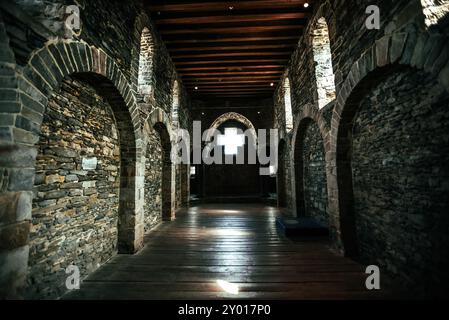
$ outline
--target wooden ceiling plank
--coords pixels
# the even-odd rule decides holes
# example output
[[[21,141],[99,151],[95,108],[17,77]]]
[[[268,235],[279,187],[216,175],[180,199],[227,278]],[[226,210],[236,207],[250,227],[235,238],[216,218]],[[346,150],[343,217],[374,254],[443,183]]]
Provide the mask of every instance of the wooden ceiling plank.
[[[304,25],[300,24],[296,24],[292,25],[285,25],[263,26],[239,27],[226,27],[204,28],[184,28],[165,30],[160,30],[161,36],[168,35],[186,35],[226,33],[231,34],[241,34],[243,29],[244,31],[250,33],[261,33],[275,31],[296,30],[298,32],[304,28]]]
[[[221,45],[223,46],[218,45],[198,47],[187,47],[185,46],[168,48],[170,52],[178,52],[182,51],[197,52],[214,51],[218,50],[222,51],[237,50],[252,50],[275,49],[294,49],[296,46],[296,44],[288,43],[280,43],[278,44],[273,44],[267,45],[263,44],[253,45],[229,45],[231,46]]]
[[[294,13],[285,13],[279,14],[275,13],[269,14],[262,14],[240,15],[238,13],[231,15],[227,13],[224,15],[213,15],[190,17],[171,17],[166,18],[156,19],[156,24],[158,25],[183,24],[181,25],[197,24],[220,23],[230,23],[253,22],[261,22],[281,20],[293,20],[302,19],[308,17],[308,13],[302,12],[296,12]]]
[[[217,43],[221,43],[250,42],[275,41],[281,41],[298,40],[298,35],[284,36],[280,35],[278,36],[274,35],[270,35],[250,36],[242,35],[241,37],[234,36],[234,37],[209,38],[209,39],[205,38],[201,39],[197,38],[179,39],[168,40],[164,41],[169,47],[171,45],[190,44]]]
[[[176,60],[175,63],[177,67],[182,66],[195,66],[214,65],[218,66],[225,65],[234,66],[236,65],[241,66],[258,65],[262,65],[266,63],[271,64],[278,64],[282,65],[288,62],[288,59],[284,58],[283,59],[277,58],[270,58],[262,59],[255,58],[251,59],[245,59],[223,60],[208,60],[194,61],[190,60],[186,61],[180,61]]]
[[[165,1],[161,2],[159,1],[149,0],[147,6],[151,12],[194,12],[217,11],[233,11],[229,9],[231,6],[235,10],[249,10],[257,8],[264,8],[271,9],[280,8],[303,7],[305,2],[312,2],[305,0],[270,0],[248,1],[226,1],[210,2],[206,3],[198,1],[199,2],[185,3],[177,3],[169,4]]]
[[[287,52],[263,51],[258,52],[254,51],[249,51],[247,52],[225,52],[203,53],[190,53],[174,54],[173,57],[174,59],[179,58],[177,59],[184,58],[201,58],[224,57],[249,57],[258,56],[256,57],[263,56],[268,57],[276,55],[278,56],[289,57],[291,53]]]

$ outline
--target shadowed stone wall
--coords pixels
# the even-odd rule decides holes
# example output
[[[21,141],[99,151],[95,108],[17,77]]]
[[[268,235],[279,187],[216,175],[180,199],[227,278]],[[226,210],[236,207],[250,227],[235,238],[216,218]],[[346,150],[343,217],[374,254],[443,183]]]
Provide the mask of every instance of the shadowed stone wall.
[[[173,84],[176,79],[179,84],[179,121],[182,128],[189,128],[189,98],[164,45],[140,1],[77,1],[80,10],[81,28],[75,35],[64,28],[66,6],[74,3],[69,1],[37,1],[19,0],[0,3],[0,153],[0,297],[57,297],[63,292],[62,281],[65,266],[70,263],[79,264],[82,279],[117,252],[134,253],[142,247],[144,233],[161,221],[160,190],[161,165],[158,134],[147,122],[154,110],[162,110],[170,119],[173,97]],[[148,30],[152,37],[151,58],[152,73],[144,76],[151,79],[151,94],[145,100],[138,99],[137,91],[142,30]],[[97,168],[85,174],[79,168],[85,155],[97,159]],[[167,176],[170,194],[181,194],[180,176]],[[74,132],[71,138],[79,137],[75,131],[86,133],[72,143],[64,144],[64,139],[57,139],[63,130]],[[105,109],[108,103],[114,114],[105,115],[95,110],[101,107]],[[83,74],[83,83],[72,82],[72,74]],[[175,210],[182,202],[179,195],[177,201],[170,204]],[[50,154],[48,148],[63,148]],[[84,106],[77,111],[73,109],[79,104]],[[46,123],[50,116],[55,122]],[[88,116],[88,107],[94,112]],[[96,92],[86,82],[94,86]],[[51,157],[57,158],[53,164]]]
[[[428,75],[411,69],[391,75],[374,88],[362,98],[353,129],[353,155],[352,159],[354,198],[354,211],[356,216],[357,238],[362,261],[368,264],[378,264],[410,289],[422,288],[423,294],[442,290],[440,284],[448,281],[447,270],[449,263],[447,252],[449,221],[448,209],[449,179],[449,117],[447,111],[449,100],[449,94]]]
[[[449,88],[449,71],[447,39],[448,23],[448,1],[419,0],[407,1],[382,0],[376,3],[380,10],[380,29],[369,30],[364,24],[369,15],[364,12],[371,3],[367,1],[352,2],[344,0],[318,2],[314,5],[313,14],[291,58],[281,83],[288,77],[291,89],[295,128],[290,134],[286,129],[283,85],[278,85],[274,98],[274,124],[284,132],[290,156],[290,169],[285,176],[289,213],[295,216],[298,202],[306,211],[324,207],[327,212],[333,249],[364,263],[376,264],[399,285],[423,294],[441,295],[449,286],[447,275],[447,254],[443,252],[449,243],[447,232],[447,213],[449,206],[447,199],[447,173],[448,169],[447,148],[448,117],[446,92]],[[314,35],[323,35],[315,29],[324,19],[328,26],[331,57],[335,79],[335,98],[322,107],[320,96],[322,67],[313,52]],[[298,145],[305,153],[299,169],[293,166]],[[324,211],[319,209],[313,216],[322,221]],[[323,142],[323,152],[316,148],[320,136]],[[411,67],[415,71],[402,71],[400,65]],[[298,193],[298,183],[304,182],[304,188]],[[303,124],[312,121],[314,129]],[[322,39],[321,46],[328,42]]]
[[[315,219],[324,226],[328,226],[329,222],[328,213],[327,209],[328,205],[325,155],[323,141],[318,127],[315,123],[310,122],[307,127],[303,143],[303,164],[304,186],[304,195],[305,213],[298,213]]]

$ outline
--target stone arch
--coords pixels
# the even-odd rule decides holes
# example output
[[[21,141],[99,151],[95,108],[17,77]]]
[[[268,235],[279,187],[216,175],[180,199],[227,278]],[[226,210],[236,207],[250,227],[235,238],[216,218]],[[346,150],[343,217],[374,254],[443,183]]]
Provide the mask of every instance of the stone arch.
[[[216,119],[211,125],[209,129],[217,129],[224,123],[230,120],[234,120],[240,122],[250,130],[250,133],[253,138],[253,141],[255,145],[257,142],[257,133],[255,128],[251,121],[240,113],[233,112],[229,112],[224,114],[223,114]],[[208,142],[212,138],[210,132],[207,136],[207,140]]]
[[[19,87],[25,91],[21,101],[24,106],[31,106],[40,105],[45,109],[48,98],[52,93],[59,89],[61,82],[66,76],[74,75],[91,84],[105,97],[110,97],[110,101],[116,120],[120,136],[121,158],[121,184],[119,218],[119,241],[118,248],[120,253],[134,253],[143,246],[143,240],[137,228],[139,224],[137,220],[140,209],[134,198],[139,192],[135,177],[138,176],[137,165],[141,155],[140,144],[140,120],[132,116],[137,112],[135,99],[131,89],[128,85],[126,79],[113,59],[107,55],[104,51],[80,42],[65,42],[59,41],[48,45],[34,53],[31,57],[29,63],[25,68],[19,82]],[[41,117],[34,127],[30,131],[37,138],[32,142],[37,142],[42,122]],[[34,98],[32,102],[26,94]]]
[[[430,36],[426,33],[419,34],[400,32],[385,36],[378,40],[362,54],[360,58],[355,62],[338,92],[336,104],[333,113],[331,124],[329,157],[328,161],[330,165],[329,186],[329,198],[331,215],[338,218],[338,237],[335,245],[347,256],[358,256],[358,250],[356,242],[354,215],[352,211],[352,177],[350,156],[352,122],[357,109],[354,103],[358,89],[370,84],[366,79],[379,74],[394,72],[404,66],[421,70],[433,76],[445,89],[449,92],[449,56],[445,47],[440,43],[443,39],[439,36]],[[423,55],[423,51],[429,54]]]
[[[158,134],[160,138],[162,146],[162,217],[163,221],[171,221],[175,219],[175,196],[176,192],[175,187],[175,178],[176,171],[174,166],[171,161],[171,152],[173,137],[173,133],[171,127],[171,122],[169,116],[161,109],[157,107],[150,115],[148,122],[149,127],[154,129]]]
[[[7,192],[12,191],[20,193],[21,208],[24,208],[26,217],[31,218],[32,196],[32,191],[34,180],[34,172],[37,150],[35,145],[39,140],[43,118],[48,101],[52,94],[58,91],[63,80],[68,77],[74,77],[91,85],[97,90],[99,94],[107,99],[112,108],[120,137],[121,159],[120,177],[121,181],[121,189],[119,201],[118,250],[122,253],[133,253],[139,250],[143,245],[143,235],[140,222],[141,204],[138,200],[140,195],[139,177],[140,173],[138,163],[141,157],[140,140],[140,120],[135,116],[137,111],[134,95],[125,77],[114,60],[101,50],[82,42],[72,41],[50,41],[42,48],[33,52],[27,64],[17,75],[17,86],[18,92],[16,104],[20,106],[16,115],[18,121],[10,127],[11,141],[8,147],[2,149],[2,158],[11,159],[7,171],[2,174],[8,179],[10,186],[1,191]],[[29,220],[23,222],[20,228],[21,239],[24,239],[23,245],[28,244],[29,224]],[[28,259],[28,253],[20,256],[26,266]]]
[[[291,183],[291,188],[294,199],[292,206],[294,215],[298,215],[300,212],[305,213],[306,209],[305,202],[304,186],[303,167],[303,154],[302,154],[304,138],[309,125],[317,125],[323,145],[323,149],[325,154],[325,161],[326,181],[328,181],[329,170],[328,169],[328,155],[330,150],[329,139],[330,139],[328,126],[320,111],[311,105],[305,105],[295,124],[291,147],[291,174],[292,178]],[[329,214],[329,228],[331,232],[331,236],[333,239],[336,227],[335,223]]]

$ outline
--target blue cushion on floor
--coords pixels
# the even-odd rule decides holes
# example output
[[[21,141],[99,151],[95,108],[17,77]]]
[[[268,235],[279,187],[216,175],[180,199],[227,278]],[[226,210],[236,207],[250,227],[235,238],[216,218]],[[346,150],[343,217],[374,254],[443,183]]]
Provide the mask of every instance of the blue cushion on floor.
[[[279,229],[287,236],[328,236],[329,234],[328,229],[317,222],[313,218],[299,217],[301,218],[281,217],[277,217],[276,220],[276,224]]]

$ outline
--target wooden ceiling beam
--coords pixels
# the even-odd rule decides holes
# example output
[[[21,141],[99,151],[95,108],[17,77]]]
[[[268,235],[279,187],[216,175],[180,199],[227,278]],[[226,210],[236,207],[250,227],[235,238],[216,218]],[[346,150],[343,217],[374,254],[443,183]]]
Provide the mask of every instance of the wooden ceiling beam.
[[[183,78],[192,77],[200,77],[219,76],[223,77],[236,76],[246,76],[267,75],[279,75],[279,76],[283,74],[283,70],[278,70],[276,71],[253,71],[245,72],[247,71],[242,72],[238,71],[206,72],[201,73],[199,72],[183,72],[182,74]]]
[[[217,79],[219,78],[213,79],[184,79],[183,82],[186,86],[190,84],[194,86],[199,86],[207,84],[215,84],[219,85],[234,84],[251,84],[255,83],[262,84],[270,84],[271,82],[275,83],[281,79],[278,76],[277,78],[263,79],[244,79],[240,78],[236,79]]]
[[[177,52],[184,51],[195,52],[197,51],[201,52],[210,51],[215,51],[219,50],[221,51],[244,50],[253,50],[276,49],[292,49],[296,47],[296,44],[292,43],[280,43],[278,44],[265,44],[247,45],[249,44],[243,45],[219,45],[203,46],[199,47],[195,46],[186,46],[170,47],[169,50],[171,52]]]
[[[313,0],[236,0],[232,1],[210,0],[206,1],[184,0],[143,0],[144,4],[165,44],[176,68],[185,86],[192,96],[210,99],[222,97],[226,98],[239,97],[267,97],[272,96],[313,10]],[[305,2],[311,5],[307,8],[303,7]]]
[[[234,70],[238,71],[263,70],[270,69],[279,70],[283,70],[284,68],[282,65],[278,64],[271,64],[273,65],[269,65],[239,66],[209,66],[197,67],[199,66],[191,67],[193,66],[185,67],[177,67],[177,71],[182,73],[192,71],[220,71],[218,70],[226,71],[230,71]]]
[[[224,52],[202,53],[190,53],[186,52],[180,53],[176,53],[172,55],[173,59],[192,58],[201,58],[234,57],[252,57],[256,56],[257,57],[262,56],[266,57],[275,56],[282,56],[286,58],[290,56],[291,53],[287,51],[286,52],[272,51],[247,51],[245,52]]]
[[[250,59],[218,60],[202,60],[198,61],[192,60],[188,60],[184,61],[180,60],[174,60],[178,69],[181,66],[197,66],[212,65],[211,67],[215,66],[213,65],[220,66],[224,65],[227,66],[236,66],[234,65],[243,66],[257,65],[272,64],[277,64],[282,65],[288,62],[288,58],[267,58],[263,59],[254,58]]]
[[[304,25],[300,24],[295,24],[293,25],[285,25],[263,26],[253,26],[225,27],[203,28],[184,28],[184,27],[173,29],[165,30],[160,28],[160,32],[164,38],[165,35],[185,35],[194,36],[198,34],[218,34],[222,33],[231,34],[241,34],[243,29],[247,33],[258,33],[278,31],[294,30],[298,31],[298,32],[304,28]]]
[[[254,22],[261,22],[281,20],[294,20],[306,18],[310,14],[303,12],[295,12],[293,13],[278,13],[259,14],[241,15],[237,13],[233,14],[226,13],[223,15],[207,15],[191,17],[171,17],[165,18],[155,19],[156,24],[159,25],[164,24],[162,25],[180,24],[184,25],[195,24],[223,23],[231,23]]]
[[[242,36],[226,37],[204,38],[202,39],[198,38],[178,39],[168,40],[164,41],[169,48],[171,45],[192,44],[215,43],[225,43],[246,42],[244,43],[252,42],[275,41],[287,41],[292,40],[297,42],[299,36],[295,35],[286,36],[278,35],[280,36],[272,35],[248,36],[244,34]]]
[[[307,0],[270,0],[248,1],[228,1],[206,2],[178,3],[169,4],[165,1],[149,0],[147,7],[152,12],[196,12],[219,11],[224,11],[229,12],[235,10],[249,10],[257,8],[261,9],[264,8],[268,9],[283,8],[289,8],[294,7],[303,8]],[[233,10],[229,9],[233,6]]]

